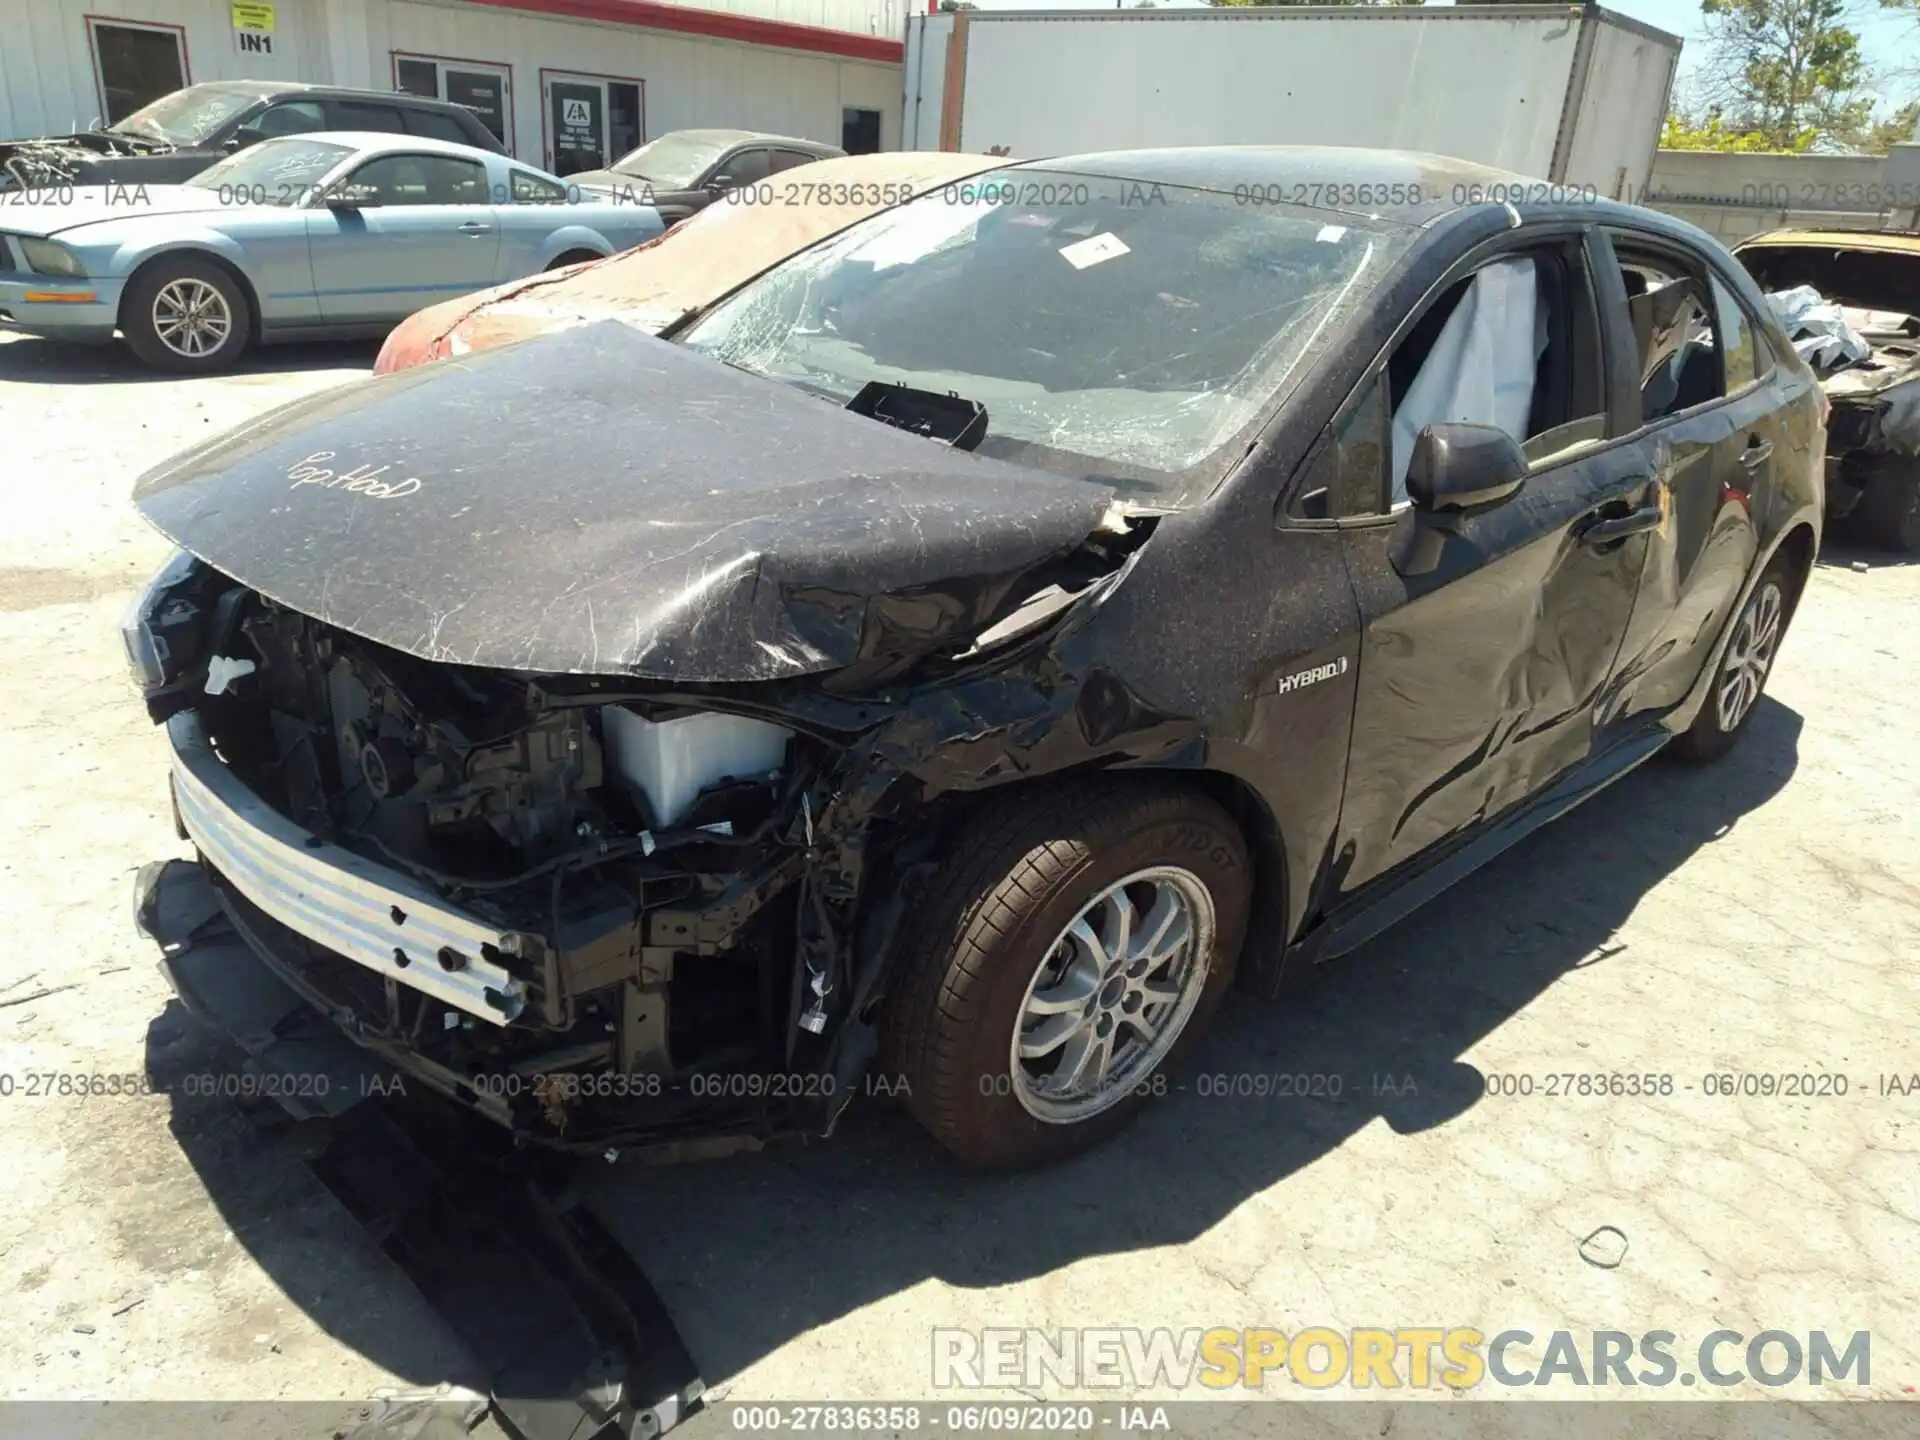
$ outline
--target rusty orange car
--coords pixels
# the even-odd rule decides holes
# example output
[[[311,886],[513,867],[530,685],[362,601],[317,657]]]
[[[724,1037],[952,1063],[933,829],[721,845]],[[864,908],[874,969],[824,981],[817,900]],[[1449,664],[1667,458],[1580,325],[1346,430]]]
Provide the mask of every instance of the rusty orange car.
[[[993,156],[934,152],[897,152],[828,159],[737,191],[652,240],[612,257],[556,269],[437,304],[412,315],[389,335],[376,360],[375,373],[383,374],[608,318],[619,318],[653,334],[665,333],[788,257],[878,211],[993,168]]]

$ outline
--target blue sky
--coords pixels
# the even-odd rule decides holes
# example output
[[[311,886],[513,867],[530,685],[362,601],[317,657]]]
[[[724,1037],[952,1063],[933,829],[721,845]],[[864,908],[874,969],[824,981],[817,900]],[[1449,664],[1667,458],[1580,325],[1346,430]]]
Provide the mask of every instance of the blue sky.
[[[1900,101],[1920,95],[1920,27],[1911,11],[1887,11],[1872,0],[1854,6],[1848,22],[1861,37],[1863,54],[1869,65],[1882,72],[1906,72],[1887,76],[1880,90],[1887,109]],[[1685,42],[1681,63],[1681,80],[1702,58],[1704,35],[1699,0],[1601,0],[1607,7],[1682,37]],[[984,9],[1114,9],[1113,0],[975,0]],[[1202,4],[1205,0],[1159,0],[1162,5]]]

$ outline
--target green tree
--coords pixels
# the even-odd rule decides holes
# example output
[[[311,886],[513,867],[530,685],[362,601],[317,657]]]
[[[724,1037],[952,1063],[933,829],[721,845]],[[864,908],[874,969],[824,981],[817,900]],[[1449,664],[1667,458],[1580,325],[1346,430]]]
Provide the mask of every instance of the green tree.
[[[1774,137],[1759,131],[1739,129],[1728,125],[1717,110],[1709,110],[1703,117],[1695,118],[1676,110],[1666,117],[1660,142],[1662,149],[1755,153],[1784,151],[1796,153],[1805,151],[1819,136],[1813,129],[1802,130],[1782,144]]]
[[[1854,148],[1868,154],[1886,154],[1894,144],[1914,139],[1915,126],[1920,123],[1920,101],[1910,101],[1883,118],[1870,123],[1857,133],[1841,137]]]
[[[1808,133],[1840,139],[1863,132],[1870,124],[1874,99],[1863,91],[1870,81],[1856,33],[1846,25],[1848,0],[1702,0],[1709,52],[1697,86],[1730,133],[1765,137],[1767,149],[1790,151],[1806,148]]]

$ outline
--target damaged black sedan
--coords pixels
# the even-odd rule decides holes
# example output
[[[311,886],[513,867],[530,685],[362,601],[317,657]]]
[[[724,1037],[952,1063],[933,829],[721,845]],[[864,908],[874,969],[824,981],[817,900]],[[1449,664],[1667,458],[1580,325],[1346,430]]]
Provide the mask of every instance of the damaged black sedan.
[[[1009,167],[868,218],[654,338],[614,319],[357,384],[279,409],[142,477],[137,504],[182,550],[129,615],[126,642],[151,713],[169,728],[178,823],[197,851],[198,916],[229,941],[184,981],[192,937],[169,942],[167,966],[188,998],[267,975],[373,1055],[538,1142],[598,1149],[831,1128],[847,1101],[878,1083],[969,1163],[1026,1164],[1088,1144],[1168,1087],[1168,1069],[1235,989],[1276,994],[1664,747],[1703,760],[1728,750],[1750,720],[1818,543],[1822,438],[1816,388],[1742,268],[1704,234],[1652,211],[1553,195],[1438,157],[1364,151],[1229,149],[1120,153]],[[281,1008],[252,1027],[255,1050],[296,1023]]]

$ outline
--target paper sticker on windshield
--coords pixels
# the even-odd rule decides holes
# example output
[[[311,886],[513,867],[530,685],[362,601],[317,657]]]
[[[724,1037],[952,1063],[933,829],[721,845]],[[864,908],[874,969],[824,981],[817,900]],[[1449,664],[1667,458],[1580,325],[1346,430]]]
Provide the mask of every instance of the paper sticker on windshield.
[[[1316,235],[1316,241],[1322,243],[1336,243],[1346,234],[1346,226],[1328,224],[1322,227]]]
[[[1110,231],[1099,234],[1063,247],[1058,253],[1077,269],[1083,269],[1129,252],[1129,247]]]

